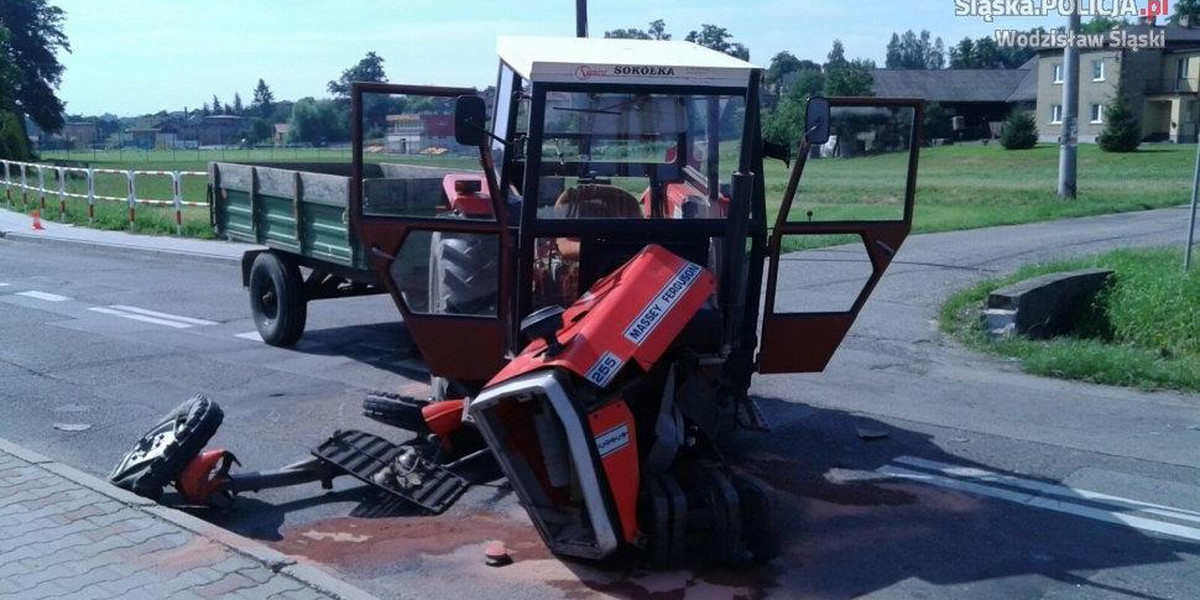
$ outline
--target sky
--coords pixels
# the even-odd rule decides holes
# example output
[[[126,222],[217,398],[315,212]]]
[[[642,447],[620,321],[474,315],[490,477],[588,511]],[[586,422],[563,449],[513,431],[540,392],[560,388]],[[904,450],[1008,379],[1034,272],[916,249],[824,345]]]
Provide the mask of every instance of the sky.
[[[574,1],[562,0],[50,0],[67,12],[65,27],[73,52],[59,56],[66,68],[60,92],[70,114],[127,116],[196,107],[215,96],[230,103],[236,91],[248,105],[258,79],[263,77],[279,100],[326,96],[326,83],[373,50],[383,57],[388,78],[395,83],[486,87],[496,76],[495,37],[502,35],[574,35]],[[593,37],[615,28],[642,27],[660,17],[677,40],[706,22],[723,26],[751,50],[751,61],[765,67],[776,53],[783,50],[822,63],[835,37],[843,40],[849,58],[874,58],[882,67],[886,45],[893,32],[927,29],[950,45],[961,38],[989,36],[998,28],[1058,27],[1066,22],[1062,17],[998,18],[990,24],[979,17],[955,16],[954,0],[619,0],[590,0],[590,29]]]

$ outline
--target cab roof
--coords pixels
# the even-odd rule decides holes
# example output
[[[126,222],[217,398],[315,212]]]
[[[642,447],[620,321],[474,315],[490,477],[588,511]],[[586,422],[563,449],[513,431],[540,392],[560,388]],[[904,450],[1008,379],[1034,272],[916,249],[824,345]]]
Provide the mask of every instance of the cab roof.
[[[686,41],[669,41],[589,38],[520,37],[503,36],[498,39],[497,51],[501,59],[523,78],[535,82],[578,83],[619,83],[737,87],[748,87],[750,71],[761,68],[750,63]]]

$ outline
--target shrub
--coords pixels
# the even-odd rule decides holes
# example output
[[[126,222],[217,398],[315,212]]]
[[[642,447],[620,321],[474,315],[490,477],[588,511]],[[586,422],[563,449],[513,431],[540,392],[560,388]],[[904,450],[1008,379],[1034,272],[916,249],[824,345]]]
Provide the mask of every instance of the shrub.
[[[18,116],[13,113],[0,109],[0,159],[15,160],[21,161],[31,159],[25,134]]]
[[[951,119],[949,114],[939,103],[932,103],[926,109],[924,120],[924,136],[926,141],[937,139],[948,139],[951,135]]]
[[[1003,147],[1009,150],[1031,149],[1037,145],[1038,137],[1036,122],[1031,112],[1015,111],[1008,116],[1003,125],[1000,140]]]
[[[1102,150],[1108,152],[1135,152],[1141,140],[1141,126],[1133,114],[1122,94],[1118,94],[1105,108],[1105,115],[1106,124],[1104,130],[1098,138],[1097,142]]]

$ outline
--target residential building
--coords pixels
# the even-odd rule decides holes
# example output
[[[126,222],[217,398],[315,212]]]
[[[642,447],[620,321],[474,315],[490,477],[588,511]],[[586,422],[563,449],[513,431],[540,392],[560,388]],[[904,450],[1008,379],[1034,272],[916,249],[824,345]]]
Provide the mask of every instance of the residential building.
[[[197,137],[200,146],[227,146],[240,144],[242,139],[243,117],[231,115],[213,115],[201,118],[198,128]]]
[[[439,148],[448,149],[455,148],[454,119],[452,114],[417,114],[405,113],[386,116],[387,126],[386,151],[390,153],[411,154]]]
[[[273,141],[275,146],[283,146],[287,144],[288,140],[288,135],[290,131],[290,125],[286,123],[276,123],[273,128],[274,133],[273,136]]]
[[[1036,61],[1032,60],[1017,69],[971,69],[915,70],[879,69],[872,71],[874,96],[884,98],[921,98],[930,103],[938,103],[951,117],[953,135],[956,140],[977,139],[998,136],[1000,123],[1014,110],[1032,110],[1037,99],[1037,76]]]
[[[98,134],[97,123],[82,121],[80,122],[71,122],[64,125],[60,135],[74,148],[88,148],[97,142]]]
[[[1082,50],[1079,55],[1078,141],[1093,143],[1105,128],[1107,107],[1121,90],[1132,112],[1141,123],[1143,139],[1147,141],[1167,141],[1179,143],[1195,143],[1200,129],[1200,29],[1170,25],[1162,27],[1148,21],[1125,28],[1128,35],[1144,35],[1151,32],[1165,34],[1165,48],[1145,48],[1134,50],[1110,47]],[[1047,50],[1040,53],[1038,62],[1037,121],[1041,141],[1056,142],[1062,134],[1063,107],[1062,102],[1065,69],[1061,50]]]

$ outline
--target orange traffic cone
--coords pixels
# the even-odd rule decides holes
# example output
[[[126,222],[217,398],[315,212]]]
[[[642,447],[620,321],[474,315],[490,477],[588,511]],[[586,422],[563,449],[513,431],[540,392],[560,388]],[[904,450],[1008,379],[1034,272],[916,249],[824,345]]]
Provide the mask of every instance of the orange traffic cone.
[[[40,231],[45,230],[40,218],[40,210],[35,210],[33,214],[33,220],[32,229],[36,231]]]

